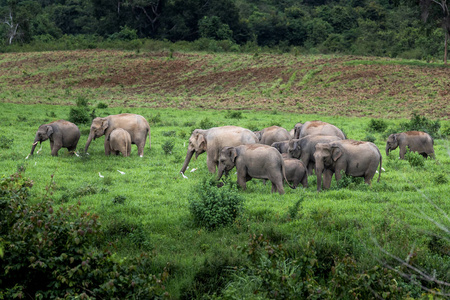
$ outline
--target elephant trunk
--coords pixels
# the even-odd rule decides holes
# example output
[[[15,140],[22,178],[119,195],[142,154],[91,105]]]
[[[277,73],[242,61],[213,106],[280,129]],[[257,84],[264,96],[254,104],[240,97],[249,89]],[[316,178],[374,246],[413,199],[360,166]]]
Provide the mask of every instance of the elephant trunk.
[[[89,147],[91,142],[94,137],[94,134],[92,133],[90,133],[87,141],[85,147],[84,152],[87,153]]]
[[[316,161],[316,166],[315,170],[317,178],[317,191],[319,192],[321,191],[322,181],[322,174],[324,169],[323,164],[324,163],[317,160]]]
[[[192,157],[195,151],[196,150],[190,150],[188,149],[184,163],[180,171],[180,173],[184,173],[185,172]]]
[[[386,146],[386,156],[389,156],[390,149],[389,146]]]
[[[228,176],[228,171],[227,171],[225,166],[223,166],[223,167],[219,165],[218,172],[217,180],[220,180],[222,177],[224,173],[226,175],[224,176]]]
[[[33,144],[32,145],[32,146],[31,150],[30,155],[33,155],[35,149],[37,144],[38,144],[39,140],[37,139],[35,139]]]

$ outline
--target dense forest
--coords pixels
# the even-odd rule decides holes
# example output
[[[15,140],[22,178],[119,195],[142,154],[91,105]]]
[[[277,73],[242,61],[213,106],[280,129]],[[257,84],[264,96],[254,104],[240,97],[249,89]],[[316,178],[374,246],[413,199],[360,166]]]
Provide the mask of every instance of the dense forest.
[[[294,47],[300,51],[311,53],[335,53],[410,58],[432,60],[442,60],[446,51],[446,42],[450,28],[448,6],[445,0],[340,0],[144,0],[0,0],[0,32],[2,49],[14,44],[47,43],[69,37],[80,36],[100,41],[111,40],[133,40],[141,38],[174,42],[185,41],[197,41],[201,39],[226,41],[237,47],[250,43],[259,47],[277,48],[288,52]]]

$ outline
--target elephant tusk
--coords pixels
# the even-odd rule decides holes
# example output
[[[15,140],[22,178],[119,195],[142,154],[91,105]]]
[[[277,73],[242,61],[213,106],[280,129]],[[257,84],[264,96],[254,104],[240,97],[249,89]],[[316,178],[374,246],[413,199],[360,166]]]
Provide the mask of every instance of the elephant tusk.
[[[197,168],[193,168],[190,172],[193,172],[197,170]]]
[[[124,175],[125,173],[125,172],[118,170],[117,170],[120,174]]]
[[[183,178],[188,179],[188,177],[183,174],[185,173],[180,172],[183,177]]]
[[[38,141],[36,141],[36,142],[32,144],[34,146],[38,144]]]
[[[73,153],[78,157],[79,157],[78,153],[76,152]]]
[[[383,169],[381,170],[385,172],[386,171],[383,167],[380,169]]]
[[[28,159],[30,155],[29,153],[25,159]]]

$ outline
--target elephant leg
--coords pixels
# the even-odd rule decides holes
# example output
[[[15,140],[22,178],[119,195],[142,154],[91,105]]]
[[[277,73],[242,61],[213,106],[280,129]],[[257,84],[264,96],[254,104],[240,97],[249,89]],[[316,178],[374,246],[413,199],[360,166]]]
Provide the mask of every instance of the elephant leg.
[[[51,149],[51,155],[54,156],[58,156],[58,152],[62,147],[62,145],[61,144],[52,142]]]
[[[313,171],[315,167],[315,163],[311,161],[309,161],[303,165],[307,166],[307,171],[308,175],[313,175]]]
[[[237,182],[241,187],[244,190],[246,190],[246,180],[247,182],[246,177],[248,176],[244,175],[244,176],[238,174]]]
[[[108,142],[105,136],[105,141],[104,145],[105,155],[109,156],[111,152],[109,141]]]
[[[307,188],[308,186],[308,177],[306,173],[305,173],[303,177],[301,182],[304,188]]]
[[[214,161],[213,156],[214,156],[213,153],[207,152],[207,166],[210,173],[215,173],[217,165],[218,165],[216,161]]]
[[[141,157],[143,157],[145,143],[139,142],[140,143],[136,143],[138,148],[138,155]]]
[[[286,194],[285,193],[282,180],[280,181],[282,182],[275,182],[276,189],[275,190],[276,192],[277,190],[280,195]],[[273,184],[272,185],[273,187]]]
[[[406,150],[406,146],[404,147],[400,147],[399,154],[400,159],[405,159]]]

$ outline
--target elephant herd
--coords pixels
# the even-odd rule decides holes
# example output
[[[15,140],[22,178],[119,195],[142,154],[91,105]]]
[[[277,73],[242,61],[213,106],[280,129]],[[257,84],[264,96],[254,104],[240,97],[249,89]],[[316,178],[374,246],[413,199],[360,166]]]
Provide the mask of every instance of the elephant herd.
[[[218,170],[218,180],[236,167],[238,184],[245,190],[246,182],[254,178],[268,180],[272,183],[272,192],[284,193],[283,181],[286,181],[291,188],[296,188],[300,183],[306,188],[308,184],[307,178],[315,171],[317,178],[317,191],[321,190],[323,180],[323,188],[330,188],[333,173],[338,182],[341,178],[341,171],[350,176],[364,177],[365,183],[370,184],[379,166],[378,182],[380,180],[382,165],[382,156],[376,145],[370,142],[350,140],[337,126],[321,121],[309,121],[304,123],[297,123],[290,132],[280,126],[272,126],[255,132],[238,126],[225,126],[206,129],[195,129],[190,136],[186,157],[180,172],[184,174],[194,153],[196,158],[203,153],[207,153],[207,165],[209,172],[214,173]],[[138,146],[138,155],[142,157],[147,136],[151,145],[150,127],[145,118],[139,115],[125,113],[101,118],[97,117],[92,122],[89,135],[84,150],[86,154],[92,140],[105,135],[104,148],[106,156],[112,153],[129,157],[132,143]],[[37,143],[50,139],[51,155],[56,156],[61,148],[66,148],[73,153],[76,149],[80,136],[80,132],[77,126],[69,121],[59,120],[51,123],[41,125],[36,133],[30,154],[33,155]],[[426,132],[410,131],[390,135],[386,144],[386,156],[391,151],[400,148],[400,158],[403,159],[407,149],[419,153],[425,157],[434,157],[433,140]]]

